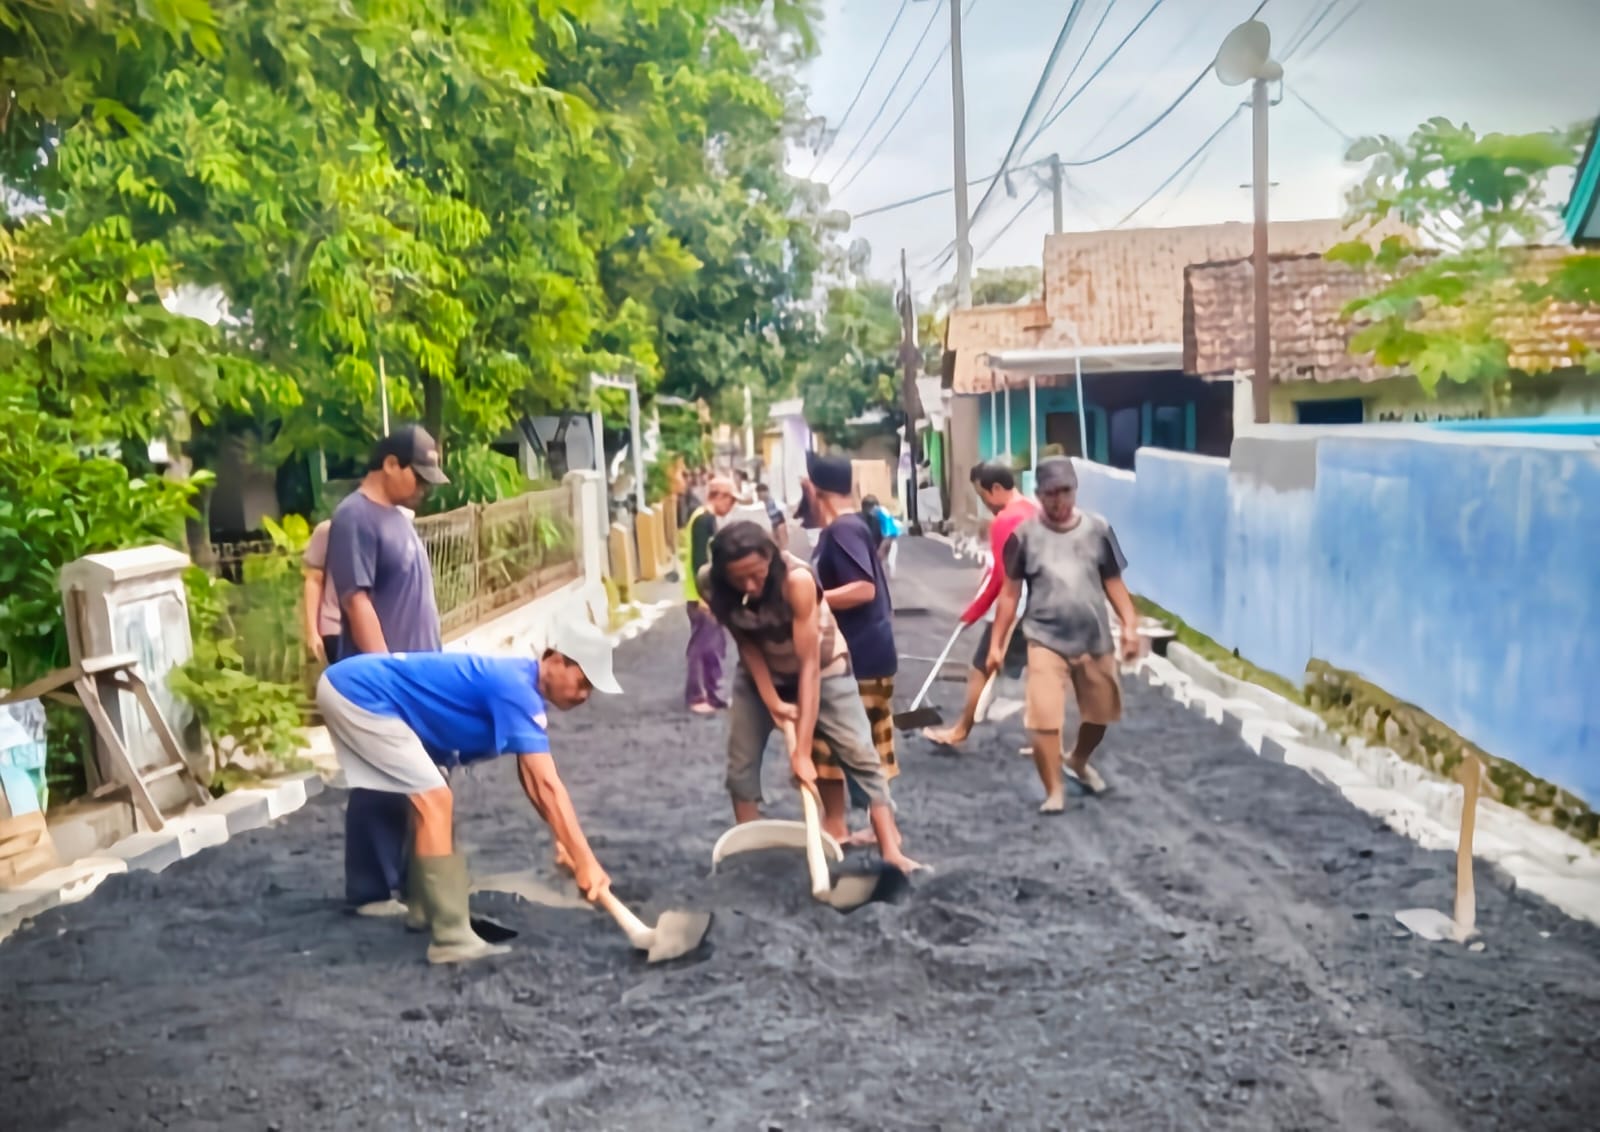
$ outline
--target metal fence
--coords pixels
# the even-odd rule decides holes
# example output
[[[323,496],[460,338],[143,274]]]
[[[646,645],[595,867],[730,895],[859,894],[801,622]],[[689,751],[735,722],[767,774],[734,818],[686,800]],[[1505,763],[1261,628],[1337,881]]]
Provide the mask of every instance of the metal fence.
[[[561,487],[488,504],[479,504],[417,519],[415,526],[429,554],[442,633],[447,639],[469,630],[510,607],[535,598],[579,576],[579,534],[573,520],[571,488]],[[306,648],[302,616],[303,580],[299,552],[264,541],[213,544],[213,573],[230,583],[225,592],[228,631],[248,673],[259,678],[304,687],[309,694],[318,671]]]

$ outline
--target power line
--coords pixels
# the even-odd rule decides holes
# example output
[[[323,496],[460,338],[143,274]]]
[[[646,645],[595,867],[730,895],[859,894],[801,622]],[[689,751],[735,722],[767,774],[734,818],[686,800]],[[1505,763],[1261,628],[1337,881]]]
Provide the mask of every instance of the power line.
[[[1121,143],[1091,158],[1082,158],[1062,162],[1065,167],[1081,167],[1099,163],[1123,151],[1147,135],[1176,110],[1214,69],[1214,59],[1206,65],[1173,101],[1153,119],[1143,127]],[[1254,19],[1271,0],[1261,0],[1249,19]]]
[[[937,20],[941,7],[936,3],[928,21],[880,104],[860,136],[830,180],[837,177],[842,170],[847,167],[882,116],[926,38]]]
[[[974,258],[979,259],[993,249],[1004,236],[1032,207],[1042,197],[1045,188],[1041,185],[1030,198],[1026,200],[1007,222],[984,246]]]
[[[902,0],[900,5],[861,82],[833,132],[832,139],[836,139],[843,130],[883,56],[897,26],[909,6],[910,0]],[[812,168],[806,176],[809,181],[831,149],[832,140],[828,140],[822,147]]]
[[[1327,0],[1311,22],[1289,39],[1283,57],[1285,59],[1290,59],[1305,42],[1321,25],[1338,6],[1340,0]]]
[[[1317,51],[1340,31],[1345,25],[1363,6],[1366,0],[1354,0],[1353,4],[1335,24],[1312,46],[1308,50],[1305,58],[1315,55]]]
[[[953,192],[953,187],[946,187],[850,214],[853,219],[859,219],[945,196]],[[1013,167],[1012,172],[1019,172],[1048,164],[1050,159],[1046,157],[1026,164]],[[997,172],[978,176],[966,182],[971,186],[983,183],[991,179]]]
[[[1082,8],[1083,0],[1073,0],[1030,98],[1000,165],[1000,170],[989,184],[977,205],[970,214],[968,228],[978,220],[1017,151],[1023,133],[1038,104],[1044,88]]]
[[[1080,97],[1162,5],[1166,0],[1155,0],[1150,7],[1088,76],[1085,81],[1060,108],[1048,113],[1024,146],[1025,151]]]
[[[1310,112],[1319,122],[1338,135],[1348,145],[1354,142],[1355,138],[1332,121],[1305,98],[1297,88],[1286,86],[1286,90]]]
[[[1054,111],[1089,52],[1092,48],[1112,11],[1116,6],[1118,0],[1108,0],[1106,5],[1078,56],[1043,113],[1046,117]]]
[[[862,163],[844,184],[836,190],[836,195],[842,195],[850,186],[870,165],[917,101],[921,93],[950,51],[950,43],[948,38],[940,52],[912,92],[909,99],[887,130],[879,139]],[[964,18],[976,7],[978,0],[970,0],[963,12]]]
[[[1158,197],[1189,167],[1204,156],[1227,129],[1240,115],[1244,107],[1237,105],[1228,117],[1143,200],[1113,225],[1119,229]]]

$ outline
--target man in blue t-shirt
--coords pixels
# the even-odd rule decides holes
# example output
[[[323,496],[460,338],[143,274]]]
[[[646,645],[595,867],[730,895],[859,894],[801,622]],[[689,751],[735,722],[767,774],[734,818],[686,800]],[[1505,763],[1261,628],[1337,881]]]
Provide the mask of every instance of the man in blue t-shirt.
[[[441,769],[505,755],[516,755],[522,788],[555,837],[559,858],[570,865],[580,888],[590,900],[597,900],[610,884],[588,844],[552,758],[547,734],[546,704],[565,711],[587,702],[592,691],[620,693],[612,669],[612,646],[601,631],[584,621],[557,625],[540,660],[436,652],[358,655],[329,668],[318,682],[317,701],[350,787],[406,796],[416,821],[412,862],[417,898],[407,912],[408,927],[431,929],[430,963],[462,962],[502,953],[509,949],[484,942],[471,928],[468,906],[469,877],[465,856],[454,851],[452,793]]]
[[[817,538],[812,560],[827,603],[848,646],[858,691],[869,721],[873,743],[886,780],[898,776],[892,700],[898,661],[894,632],[892,600],[884,565],[878,554],[878,531],[851,502],[853,467],[848,459],[808,454],[808,476],[812,483],[816,514],[824,526]],[[841,814],[848,780],[822,750],[817,758],[819,785],[825,807],[832,803]],[[850,841],[871,840],[870,831],[864,831]],[[858,806],[866,807],[865,799],[850,791]]]

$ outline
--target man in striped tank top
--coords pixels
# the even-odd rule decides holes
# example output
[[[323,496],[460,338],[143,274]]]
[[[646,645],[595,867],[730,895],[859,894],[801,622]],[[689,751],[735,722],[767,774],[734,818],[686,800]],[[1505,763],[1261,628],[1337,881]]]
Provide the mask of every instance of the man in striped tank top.
[[[778,550],[769,533],[756,523],[742,521],[729,524],[713,538],[710,563],[700,571],[699,589],[717,620],[731,632],[740,660],[731,695],[726,783],[739,824],[760,818],[762,757],[771,732],[780,721],[794,725],[797,736],[790,769],[800,783],[815,786],[817,779],[813,740],[822,739],[829,757],[868,796],[870,820],[884,861],[909,873],[921,867],[903,853],[888,784],[873,743],[870,725],[853,676],[849,650],[822,597],[821,585],[806,562]],[[830,834],[842,840],[847,834],[844,799],[839,791],[825,808],[824,823]]]

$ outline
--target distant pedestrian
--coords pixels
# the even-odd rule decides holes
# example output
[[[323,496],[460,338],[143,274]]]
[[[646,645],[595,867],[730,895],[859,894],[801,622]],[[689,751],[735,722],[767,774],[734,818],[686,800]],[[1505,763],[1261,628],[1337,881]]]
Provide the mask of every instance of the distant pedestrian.
[[[306,649],[312,659],[330,665],[338,659],[342,619],[338,597],[326,573],[329,536],[332,520],[323,520],[314,527],[302,555],[303,575],[302,623]]]
[[[817,517],[823,525],[815,544],[813,564],[827,603],[847,643],[859,696],[868,719],[873,746],[886,780],[899,775],[893,723],[893,692],[898,660],[894,631],[892,602],[885,566],[877,551],[878,529],[863,511],[851,506],[852,468],[848,459],[809,455],[808,474],[813,486]],[[837,764],[823,761],[817,767],[824,808],[844,812],[845,775]]]
[[[765,507],[772,530],[774,539],[780,550],[787,550],[789,541],[786,516],[773,498],[768,484],[762,483],[757,486],[757,496],[760,503]]]
[[[709,612],[697,581],[698,571],[710,561],[710,545],[721,519],[732,510],[735,500],[733,482],[725,477],[714,477],[707,486],[707,503],[691,514],[680,535],[680,567],[683,574],[687,616],[690,624],[690,635],[686,651],[685,703],[689,710],[697,714],[711,714],[728,706],[721,695],[722,667],[726,641],[723,629]]]
[[[447,483],[435,440],[420,426],[405,426],[375,444],[361,485],[334,510],[329,533],[326,573],[340,599],[343,614],[338,654],[341,659],[361,653],[435,652],[441,649],[441,633],[428,554],[415,528],[410,509],[419,505],[429,486]],[[346,902],[360,915],[396,915],[406,911],[393,894],[406,891],[410,810],[404,796],[353,788],[349,793],[346,816]]]
[[[993,514],[989,530],[990,553],[977,595],[959,617],[963,626],[987,619],[972,658],[962,713],[956,723],[947,728],[924,728],[922,735],[936,744],[954,746],[964,742],[973,728],[982,695],[991,674],[988,664],[992,641],[996,639],[992,612],[1004,582],[1003,548],[1017,527],[1037,514],[1038,505],[1018,490],[1012,469],[999,460],[979,464],[971,470],[971,482],[985,508]],[[1010,637],[998,637],[1004,648],[1006,676],[1021,677],[1027,652],[1021,633],[1012,633]]]
[[[861,511],[878,534],[877,548],[880,558],[884,561],[888,578],[894,578],[899,538],[903,535],[904,530],[895,515],[882,505],[876,496],[868,495],[863,497]]]
[[[1077,703],[1080,725],[1064,769],[1088,794],[1098,795],[1108,786],[1088,762],[1110,725],[1121,718],[1122,698],[1118,658],[1131,660],[1139,654],[1138,616],[1121,575],[1127,564],[1111,525],[1102,517],[1076,508],[1077,473],[1068,457],[1053,457],[1039,463],[1036,474],[1041,513],[1017,527],[1006,542],[1003,558],[1006,580],[997,611],[987,667],[993,672],[1003,664],[1006,637],[1015,621],[1024,582],[1029,596],[1020,627],[1027,644],[1024,726],[1030,731],[1034,761],[1047,795],[1040,812],[1055,813],[1064,809],[1062,739],[1069,684]],[[1107,612],[1108,598],[1121,624],[1121,642],[1113,640]]]

